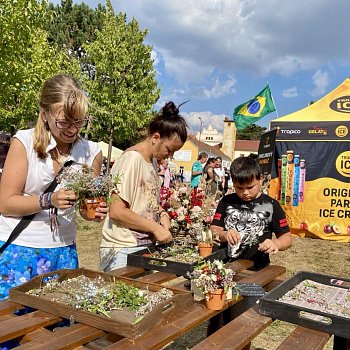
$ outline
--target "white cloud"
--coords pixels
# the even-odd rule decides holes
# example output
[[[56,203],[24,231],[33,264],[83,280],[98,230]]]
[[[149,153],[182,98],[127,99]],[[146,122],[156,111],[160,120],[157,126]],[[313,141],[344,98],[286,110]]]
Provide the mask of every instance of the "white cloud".
[[[208,99],[220,97],[229,93],[233,93],[237,92],[233,88],[233,87],[236,83],[236,79],[232,78],[230,78],[224,82],[221,82],[219,78],[216,78],[213,85],[210,90],[206,88],[203,90],[203,94],[206,99]]]
[[[201,121],[202,120],[202,129],[207,128],[210,124],[220,132],[222,133],[223,132],[224,124],[224,120],[227,116],[223,114],[217,115],[214,114],[208,111],[204,111],[206,112],[201,112],[181,113],[181,114],[186,120],[188,124],[191,133],[197,133],[200,129],[201,125]],[[201,118],[200,121],[199,117]]]
[[[133,15],[143,28],[149,29],[149,39],[164,56],[166,72],[174,77],[177,81],[185,84],[189,81],[200,83],[210,76],[218,68],[228,75],[242,70],[247,74],[263,76],[272,73],[289,76],[301,70],[319,69],[327,61],[349,62],[350,57],[350,48],[343,44],[347,41],[348,26],[348,14],[350,10],[350,2],[346,0],[338,0],[336,7],[332,0],[309,0],[305,2],[284,3],[281,7],[279,0],[265,0],[263,6],[259,0],[184,0],[172,1],[168,0],[112,0],[114,7],[126,12],[130,19]],[[335,37],[333,28],[337,28]]]
[[[159,59],[157,52],[154,50],[152,50],[151,53],[151,59],[154,61],[153,64],[155,68],[159,63],[160,60]]]
[[[287,89],[286,89],[282,91],[282,96],[286,98],[293,98],[298,96],[298,94],[297,87],[292,87]]]
[[[330,82],[329,75],[328,71],[325,71],[317,70],[313,76],[312,79],[315,87],[311,93],[311,95],[315,97],[320,95],[324,95],[327,91]]]

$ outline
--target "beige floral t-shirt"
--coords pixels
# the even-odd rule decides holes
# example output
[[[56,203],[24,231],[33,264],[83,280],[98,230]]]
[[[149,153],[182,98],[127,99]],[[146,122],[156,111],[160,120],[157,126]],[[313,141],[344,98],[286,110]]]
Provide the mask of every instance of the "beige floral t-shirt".
[[[119,176],[121,181],[117,187],[121,198],[129,204],[130,209],[142,217],[153,220],[159,221],[159,193],[161,182],[153,164],[147,162],[139,152],[135,151],[128,151],[123,153],[114,165],[111,172],[113,177]],[[133,247],[151,243],[150,237],[148,232],[139,232],[121,226],[115,221],[111,219],[107,216],[102,229],[103,235],[100,248],[114,248],[114,253],[124,247]],[[99,252],[103,255],[103,249]]]

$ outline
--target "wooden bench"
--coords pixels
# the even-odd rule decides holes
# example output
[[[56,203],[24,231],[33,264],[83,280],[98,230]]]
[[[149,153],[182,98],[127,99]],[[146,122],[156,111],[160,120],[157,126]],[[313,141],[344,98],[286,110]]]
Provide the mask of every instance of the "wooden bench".
[[[217,349],[226,350],[224,349],[236,350],[249,349],[250,344],[253,339],[262,332],[265,328],[271,324],[273,320],[270,318],[259,314],[257,305],[246,311],[226,325],[218,330],[213,334],[192,348],[192,350],[208,350]],[[330,334],[325,333],[302,327],[297,327],[279,346],[277,349],[282,350],[299,350],[314,349],[312,350],[322,349],[330,338]]]

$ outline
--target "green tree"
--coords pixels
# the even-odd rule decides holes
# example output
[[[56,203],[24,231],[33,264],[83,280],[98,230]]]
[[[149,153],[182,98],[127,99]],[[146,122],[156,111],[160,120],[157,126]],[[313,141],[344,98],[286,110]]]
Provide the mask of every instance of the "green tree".
[[[95,41],[84,46],[87,53],[87,58],[95,68],[96,72],[89,85],[92,103],[95,108],[91,111],[97,122],[89,126],[88,131],[94,139],[102,140],[111,144],[120,144],[131,138],[136,132],[148,123],[152,116],[152,108],[159,97],[160,92],[157,85],[156,74],[151,57],[151,47],[143,43],[148,31],[140,31],[138,24],[135,19],[127,23],[125,14],[119,13],[116,17],[110,0],[106,0],[107,10],[103,22],[102,29],[97,31]]]
[[[261,135],[265,132],[266,132],[267,128],[265,127],[261,127],[255,124],[251,124],[251,125],[242,130],[238,131],[236,137],[237,140],[260,140]]]
[[[27,127],[29,122],[36,120],[38,111],[38,95],[42,84],[44,80],[67,67],[69,71],[76,71],[77,66],[68,61],[68,58],[48,45],[46,32],[44,28],[44,22],[52,17],[47,5],[47,1],[27,0],[2,0],[0,4],[1,19],[0,24],[0,69],[2,76],[0,83],[0,130],[9,131]]]
[[[94,67],[89,64],[86,60],[86,54],[83,47],[84,44],[92,42],[96,39],[96,29],[101,29],[102,27],[103,16],[106,10],[100,3],[95,10],[83,3],[73,5],[73,0],[61,0],[61,4],[55,6],[54,4],[50,3],[49,7],[54,14],[52,21],[48,21],[46,24],[46,29],[48,32],[48,40],[51,45],[56,45],[70,55],[78,59],[79,59],[82,71],[90,77],[94,77]]]

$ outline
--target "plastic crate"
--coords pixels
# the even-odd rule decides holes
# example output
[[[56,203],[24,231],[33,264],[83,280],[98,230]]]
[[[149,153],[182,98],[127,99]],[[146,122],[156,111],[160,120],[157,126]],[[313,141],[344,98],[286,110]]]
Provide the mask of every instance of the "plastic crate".
[[[295,305],[279,300],[283,296],[304,280],[309,280],[320,283],[324,285],[334,287],[334,293],[337,293],[337,288],[344,288],[348,290],[350,286],[350,280],[333,276],[326,275],[309,272],[301,271],[272,290],[260,299],[259,304],[259,312],[263,315],[309,328],[329,333],[345,338],[350,339],[350,318],[336,315],[334,314],[317,310],[317,303],[309,302],[306,301],[301,304],[304,306]]]

